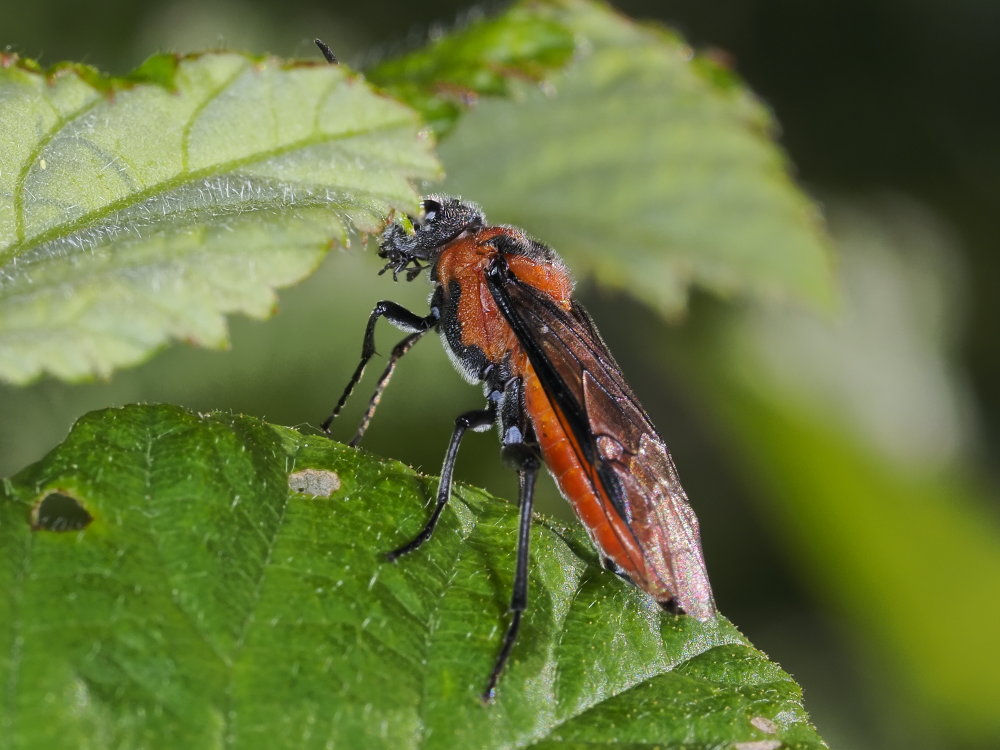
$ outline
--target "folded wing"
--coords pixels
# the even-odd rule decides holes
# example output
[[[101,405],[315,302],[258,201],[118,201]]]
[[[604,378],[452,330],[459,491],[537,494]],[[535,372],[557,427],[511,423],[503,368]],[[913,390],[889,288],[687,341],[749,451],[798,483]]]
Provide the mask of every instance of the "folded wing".
[[[644,556],[648,580],[634,582],[658,598],[703,621],[713,616],[715,609],[700,542],[698,521],[684,491],[669,451],[628,385],[586,311],[574,301],[568,311],[543,292],[507,273],[489,275],[490,291],[526,353],[554,407],[559,410],[574,435],[582,463],[595,467],[597,476],[616,512],[624,518]]]

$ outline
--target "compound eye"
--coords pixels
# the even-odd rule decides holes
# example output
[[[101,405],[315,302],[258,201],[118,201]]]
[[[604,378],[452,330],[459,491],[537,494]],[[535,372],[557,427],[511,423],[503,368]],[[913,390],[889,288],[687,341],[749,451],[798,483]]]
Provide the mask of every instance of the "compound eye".
[[[429,199],[422,201],[422,205],[424,210],[423,223],[432,222],[437,213],[441,208],[441,204],[436,201]]]

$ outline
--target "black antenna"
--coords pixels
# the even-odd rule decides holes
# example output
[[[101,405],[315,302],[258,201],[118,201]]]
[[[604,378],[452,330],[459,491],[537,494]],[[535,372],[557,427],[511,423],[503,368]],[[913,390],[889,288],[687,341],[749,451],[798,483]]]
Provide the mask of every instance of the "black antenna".
[[[338,64],[339,62],[336,56],[330,47],[326,43],[319,39],[315,39],[314,42],[328,62],[332,64]]]

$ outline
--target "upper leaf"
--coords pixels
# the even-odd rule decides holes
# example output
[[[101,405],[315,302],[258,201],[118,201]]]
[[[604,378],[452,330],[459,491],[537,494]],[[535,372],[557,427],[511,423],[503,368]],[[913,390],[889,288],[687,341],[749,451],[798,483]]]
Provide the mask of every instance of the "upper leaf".
[[[232,415],[199,415],[163,405],[94,412],[79,421],[65,442],[39,463],[0,485],[0,710],[2,736],[22,747],[331,747],[502,747],[575,743],[603,747],[643,744],[676,747],[816,748],[825,746],[807,721],[799,688],[723,619],[706,623],[664,614],[647,596],[603,570],[583,534],[542,521],[532,529],[531,603],[496,704],[484,709],[478,697],[497,651],[512,583],[517,522],[516,507],[461,488],[426,546],[393,566],[381,554],[413,536],[423,523],[434,482],[392,462],[381,462],[328,440]]]
[[[151,59],[128,79],[108,79],[83,66],[60,66],[47,73],[9,56],[0,65],[0,211],[0,378],[21,384],[46,371],[68,380],[107,372],[139,360],[172,337],[218,347],[226,342],[225,313],[237,311],[263,317],[274,307],[274,288],[299,280],[317,264],[332,238],[345,243],[349,230],[377,230],[390,208],[411,208],[417,199],[409,181],[438,174],[430,143],[410,109],[372,91],[360,78],[340,66],[288,64],[234,54],[208,54],[184,58],[164,56]]]
[[[425,47],[405,55],[384,61],[366,72],[368,78],[420,111],[439,134],[450,130],[464,109],[476,102],[479,96],[501,96],[511,93],[513,81],[519,79],[539,81],[569,61],[574,51],[575,42],[571,29],[556,19],[539,14],[534,4],[514,4],[499,16],[478,19],[455,31],[435,38]]]
[[[578,40],[578,60],[552,83],[555,91],[528,89],[520,102],[485,100],[461,121],[440,150],[449,170],[448,189],[481,203],[492,220],[520,224],[565,255],[576,267],[589,269],[603,283],[624,287],[661,312],[674,313],[683,308],[692,283],[718,293],[792,298],[823,306],[831,299],[833,286],[826,238],[816,208],[789,178],[787,160],[771,139],[773,124],[768,112],[731,72],[704,56],[698,56],[676,35],[651,25],[640,25],[586,0],[549,0],[524,4],[541,19],[554,21],[571,29]]]

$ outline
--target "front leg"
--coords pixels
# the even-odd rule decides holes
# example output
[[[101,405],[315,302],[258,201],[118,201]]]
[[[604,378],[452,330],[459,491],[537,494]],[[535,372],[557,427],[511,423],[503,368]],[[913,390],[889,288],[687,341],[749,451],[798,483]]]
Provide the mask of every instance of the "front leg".
[[[377,320],[382,316],[399,329],[410,332],[393,350],[386,367],[379,380],[368,407],[356,434],[350,443],[355,446],[364,434],[398,361],[424,334],[438,323],[440,316],[439,307],[434,305],[427,316],[420,316],[392,301],[382,300],[376,304],[367,322],[363,342],[361,357],[356,369],[337,404],[320,426],[328,435],[330,426],[340,412],[363,375],[366,365],[375,353],[374,334]]]

